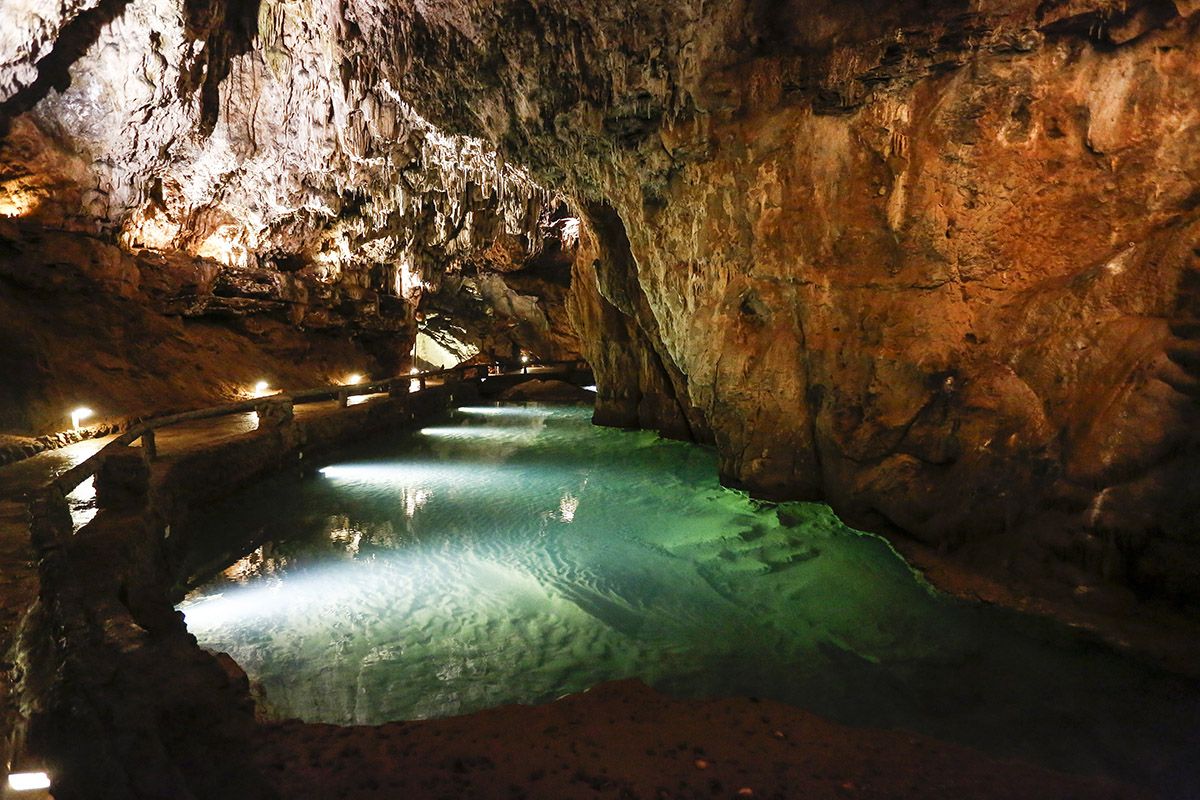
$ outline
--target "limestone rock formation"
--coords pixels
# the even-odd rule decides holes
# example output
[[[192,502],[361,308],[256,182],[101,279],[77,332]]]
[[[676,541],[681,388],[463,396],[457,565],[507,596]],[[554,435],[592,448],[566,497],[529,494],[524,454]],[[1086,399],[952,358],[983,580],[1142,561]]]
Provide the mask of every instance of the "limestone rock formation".
[[[345,300],[337,285],[327,286],[295,274],[232,267],[177,252],[132,254],[87,234],[51,230],[27,221],[0,220],[0,374],[0,428],[20,432],[58,431],[68,424],[67,410],[83,404],[95,409],[88,425],[213,404],[239,397],[264,378],[276,389],[301,389],[343,380],[351,373],[392,375],[412,347],[414,319],[410,304],[395,302],[394,308],[356,305]]]
[[[4,212],[142,247],[215,259],[226,269],[196,309],[227,314],[293,302],[291,274],[307,275],[352,305],[401,298],[411,310],[427,283],[453,297],[465,282],[520,324],[536,317],[505,270],[449,271],[522,234],[528,246],[551,189],[567,196],[584,218],[567,306],[599,382],[598,422],[645,425],[717,445],[725,479],[766,497],[824,498],[856,525],[899,531],[1011,574],[1084,586],[1101,576],[1183,603],[1196,603],[1200,550],[1197,423],[1200,394],[1200,9],[1193,0],[1065,0],[730,2],[488,0],[469,3],[179,0],[56,1],[0,38],[5,138],[0,183]],[[503,338],[477,325],[478,341]],[[132,285],[114,272],[112,292]]]
[[[1143,3],[814,4],[494,3],[482,9],[447,5],[426,12],[408,47],[430,68],[407,73],[403,88],[435,123],[480,133],[577,198],[597,239],[593,263],[577,265],[574,308],[601,386],[598,419],[646,424],[717,443],[726,479],[767,497],[823,497],[854,522],[876,529],[899,529],[938,547],[961,548],[982,562],[1081,585],[1100,575],[1192,603],[1200,557],[1198,474],[1195,286],[1200,165],[1200,16],[1194,3]]]
[[[338,381],[349,373],[392,375],[410,366],[418,324],[418,308],[429,286],[462,263],[482,259],[502,241],[520,241],[530,257],[544,246],[543,209],[551,195],[480,141],[442,133],[423,119],[392,87],[408,62],[405,53],[354,48],[355,10],[326,5],[116,0],[97,4],[4,4],[4,18],[19,22],[0,33],[0,130],[0,216],[16,218],[0,230],[0,301],[10,312],[0,324],[1,361],[12,378],[0,390],[0,429],[24,434],[61,430],[64,410],[82,399],[125,418],[230,399],[263,377],[281,389]],[[522,327],[515,335],[549,343],[547,355],[578,354],[560,302],[566,288],[551,290],[548,302],[519,309],[545,329]],[[493,301],[508,309],[531,294],[493,283],[480,312]],[[153,352],[127,343],[138,336],[165,346]]]
[[[489,248],[467,257],[453,260],[434,276],[421,299],[419,330],[461,361],[479,355],[517,364],[521,357],[545,362],[580,359],[581,343],[567,312],[567,298],[571,282],[571,272],[579,243],[579,222],[564,201],[546,208],[533,241],[526,236],[499,235]]]

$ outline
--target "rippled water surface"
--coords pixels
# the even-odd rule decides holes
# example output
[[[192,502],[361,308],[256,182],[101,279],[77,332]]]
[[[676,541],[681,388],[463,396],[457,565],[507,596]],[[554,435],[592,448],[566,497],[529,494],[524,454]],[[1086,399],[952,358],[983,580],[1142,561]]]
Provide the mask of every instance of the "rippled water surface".
[[[269,541],[193,593],[181,604],[190,629],[207,648],[229,652],[263,688],[274,713],[319,721],[365,723],[458,714],[511,702],[537,703],[614,678],[636,677],[676,695],[768,695],[843,722],[910,729],[1071,770],[1108,773],[1174,790],[1192,781],[1200,705],[1194,685],[1143,668],[1052,624],[946,598],[929,589],[882,540],[847,528],[822,504],[761,505],[718,485],[715,454],[702,447],[589,425],[590,408],[504,406],[461,409],[416,434],[372,443],[304,480],[279,480],[253,488],[214,510],[200,525],[211,541]]]

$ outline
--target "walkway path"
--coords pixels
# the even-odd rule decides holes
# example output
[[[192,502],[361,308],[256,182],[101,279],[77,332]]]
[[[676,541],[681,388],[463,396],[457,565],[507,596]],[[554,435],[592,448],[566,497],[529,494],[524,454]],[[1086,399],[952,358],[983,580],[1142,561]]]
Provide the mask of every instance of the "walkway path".
[[[12,754],[22,752],[22,744],[11,736],[22,726],[19,700],[12,691],[20,677],[18,640],[23,621],[36,605],[40,589],[38,556],[31,542],[29,504],[32,495],[100,451],[119,436],[114,435],[88,440],[38,454],[18,462],[0,466],[0,761],[7,762]],[[183,421],[156,429],[154,436],[158,457],[165,462],[256,430],[260,422],[254,411],[239,411],[221,416]],[[67,496],[76,531],[96,514],[93,480],[89,477]],[[342,409],[337,400],[315,400],[293,406],[293,418],[303,420],[335,415]],[[349,397],[346,405],[355,406],[389,396],[384,392]],[[527,374],[560,373],[560,367],[529,367]],[[425,377],[424,384],[430,388],[442,385],[444,373]],[[421,378],[413,377],[408,387],[412,393],[421,393]],[[403,378],[392,384],[403,386]],[[352,388],[371,391],[368,386]]]
[[[88,440],[53,450],[44,451],[32,457],[0,467],[0,500],[20,500],[29,492],[41,487],[94,454],[116,437],[107,436]],[[180,423],[156,431],[156,438],[159,454],[166,456],[172,452],[218,441],[257,429],[257,418],[253,412]],[[338,405],[335,400],[296,405],[293,414],[298,418],[337,411]],[[526,372],[531,375],[553,374],[559,371],[553,367],[531,366]],[[354,405],[387,395],[382,394],[353,396],[349,402]],[[427,387],[441,386],[441,380],[427,379]],[[417,391],[417,379],[413,378],[413,389]]]

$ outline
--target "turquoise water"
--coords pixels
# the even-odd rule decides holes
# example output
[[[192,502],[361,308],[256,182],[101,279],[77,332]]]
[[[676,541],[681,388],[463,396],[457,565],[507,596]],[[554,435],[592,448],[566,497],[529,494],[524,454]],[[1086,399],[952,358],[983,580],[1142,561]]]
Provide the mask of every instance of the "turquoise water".
[[[703,447],[589,425],[589,407],[510,406],[463,408],[415,434],[372,442],[304,480],[275,480],[247,490],[201,519],[204,536],[215,542],[266,542],[191,594],[180,607],[202,646],[230,653],[263,688],[272,713],[314,721],[366,723],[452,715],[512,702],[539,703],[613,678],[636,677],[675,695],[762,695],[789,702],[845,723],[905,728],[1074,771],[1109,774],[1173,790],[1196,785],[1190,760],[1199,747],[1200,694],[1194,684],[1154,672],[1051,623],[947,598],[930,589],[881,539],[847,528],[819,503],[760,504],[718,485],[715,454]]]

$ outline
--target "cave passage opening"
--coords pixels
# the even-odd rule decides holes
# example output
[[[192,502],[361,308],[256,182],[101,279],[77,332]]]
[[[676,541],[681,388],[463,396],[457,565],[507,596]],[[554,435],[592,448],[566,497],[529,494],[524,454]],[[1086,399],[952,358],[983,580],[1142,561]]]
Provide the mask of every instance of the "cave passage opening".
[[[930,588],[881,538],[849,529],[822,503],[763,504],[718,484],[712,450],[647,433],[593,427],[588,407],[501,404],[461,408],[419,430],[357,447],[303,479],[281,477],[245,490],[194,522],[215,551],[195,554],[194,565],[210,563],[219,549],[232,564],[192,591],[180,606],[189,628],[206,648],[230,653],[257,685],[262,706],[275,716],[345,724],[450,716],[510,703],[539,703],[613,679],[635,677],[676,696],[766,696],[806,708],[841,722],[913,730],[1062,769],[1166,787],[1181,776],[1200,741],[1191,723],[1200,708],[1193,686],[1130,661],[1061,625],[949,598]]]

